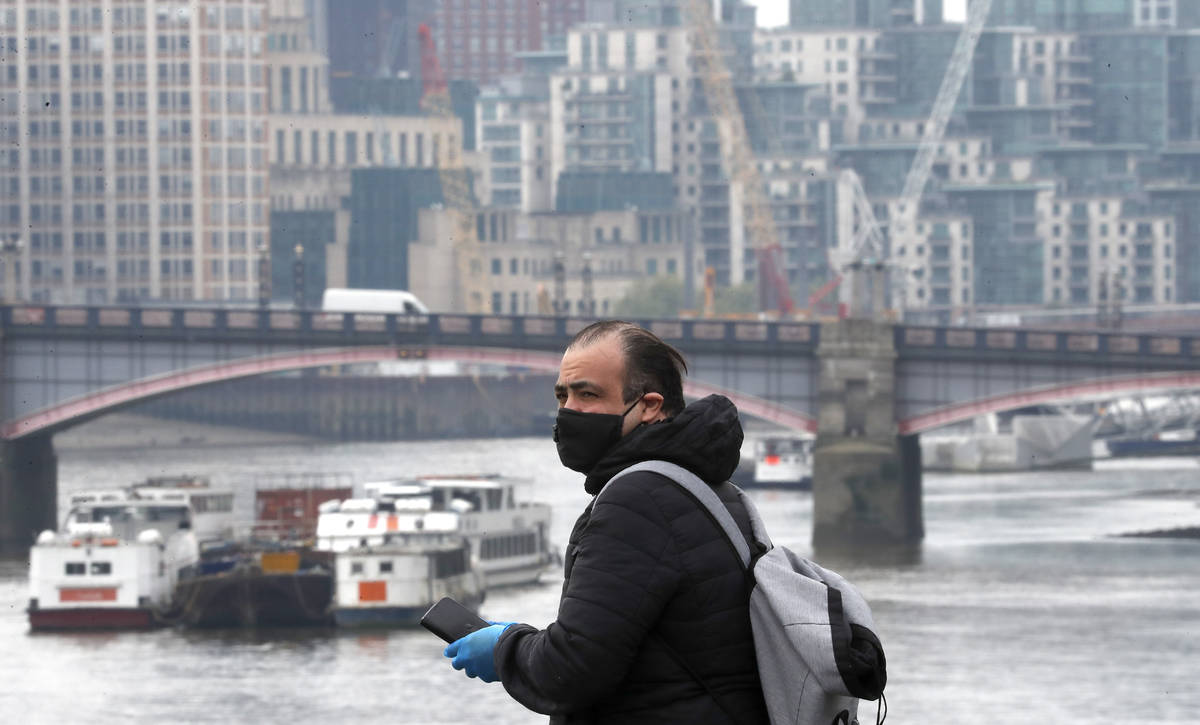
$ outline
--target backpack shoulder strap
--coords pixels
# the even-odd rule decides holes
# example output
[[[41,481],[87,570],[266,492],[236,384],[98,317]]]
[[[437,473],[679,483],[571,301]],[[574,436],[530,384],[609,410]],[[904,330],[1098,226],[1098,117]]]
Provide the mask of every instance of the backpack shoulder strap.
[[[744,536],[726,507],[710,486],[694,474],[682,467],[666,461],[654,460],[639,463],[626,468],[612,477],[595,497],[597,501],[611,483],[627,474],[639,471],[647,471],[657,473],[670,479],[690,493],[709,513],[713,519],[723,531],[736,551],[744,567],[749,568],[751,561],[750,549]],[[758,513],[751,508],[751,519],[755,518]],[[744,502],[749,500],[743,497]]]

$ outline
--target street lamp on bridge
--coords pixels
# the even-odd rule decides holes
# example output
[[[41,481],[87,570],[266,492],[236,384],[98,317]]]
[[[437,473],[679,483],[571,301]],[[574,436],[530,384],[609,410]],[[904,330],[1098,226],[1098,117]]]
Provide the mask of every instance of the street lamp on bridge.
[[[258,302],[260,308],[265,309],[269,306],[271,294],[271,273],[269,251],[268,246],[264,243],[260,243],[256,246],[257,258],[258,292]]]
[[[565,280],[566,276],[565,259],[563,252],[555,252],[553,260],[554,288],[554,299],[553,304],[555,316],[566,316],[569,312],[569,304],[566,299],[565,290]]]
[[[3,303],[9,304],[22,301],[22,296],[19,289],[19,279],[20,275],[19,262],[24,246],[24,242],[19,235],[14,234],[7,238],[0,240],[0,253],[3,257],[4,269]]]
[[[294,248],[293,277],[294,288],[293,289],[294,308],[301,309],[305,307],[305,270],[303,258],[304,249],[302,244],[296,244]]]
[[[584,307],[583,312],[590,316],[595,316],[595,304],[593,284],[592,256],[590,252],[583,253],[583,264],[581,273],[582,281],[582,299]]]

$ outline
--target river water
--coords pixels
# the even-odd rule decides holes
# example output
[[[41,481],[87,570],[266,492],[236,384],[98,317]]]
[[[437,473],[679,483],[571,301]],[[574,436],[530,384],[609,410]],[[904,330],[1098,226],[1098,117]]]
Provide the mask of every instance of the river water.
[[[1129,531],[1200,525],[1200,467],[1194,458],[1104,462],[1096,471],[997,475],[926,475],[924,508],[927,534],[918,556],[900,561],[871,563],[820,559],[856,583],[870,602],[888,658],[889,723],[1200,723],[1200,540],[1140,539],[1114,536]],[[27,601],[25,560],[0,560],[0,719],[14,723],[483,723],[502,725],[545,722],[509,699],[500,685],[468,680],[441,656],[441,642],[423,630],[359,633],[331,631],[158,631],[139,633],[31,634],[23,611]],[[392,443],[323,444],[283,439],[260,440],[226,429],[224,436],[186,435],[181,446],[166,430],[151,446],[122,438],[114,423],[97,422],[94,435],[63,439],[59,446],[60,494],[93,486],[121,485],[162,474],[206,474],[214,484],[250,488],[266,474],[314,472],[351,474],[357,481],[414,473],[496,472],[531,479],[526,496],[553,505],[553,539],[561,546],[586,499],[579,476],[559,466],[550,438]],[[544,625],[553,619],[562,576],[554,573],[534,587],[491,592],[482,610],[488,618]],[[811,496],[804,493],[756,492],[755,497],[776,541],[810,557]],[[859,714],[874,719],[873,704]]]

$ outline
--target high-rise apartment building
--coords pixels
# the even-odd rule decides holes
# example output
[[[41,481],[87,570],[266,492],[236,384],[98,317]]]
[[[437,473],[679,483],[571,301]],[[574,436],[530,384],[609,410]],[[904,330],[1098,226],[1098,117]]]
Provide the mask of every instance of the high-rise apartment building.
[[[508,209],[482,209],[476,215],[477,233],[491,297],[488,308],[493,314],[549,314],[556,302],[561,313],[582,316],[610,316],[617,313],[617,304],[638,281],[659,276],[675,276],[683,280],[702,276],[702,259],[683,233],[685,223],[679,210],[629,209],[545,214],[530,214]],[[419,213],[419,238],[408,247],[412,291],[434,309],[453,310],[453,286],[452,221],[444,209],[422,209]]]
[[[835,132],[835,138],[857,139],[859,127],[869,114],[885,114],[897,102],[897,87],[896,54],[888,48],[882,31],[871,29],[847,28],[835,30],[800,30],[789,28],[756,31],[754,61],[756,77],[764,80],[793,82],[805,86],[817,86],[828,97],[832,114],[843,121]]]
[[[1160,0],[993,0],[988,22],[994,27],[1025,26],[1043,30],[1080,31],[1094,31],[1126,29],[1133,25],[1135,17],[1135,8],[1144,3],[1156,3]]]
[[[1171,28],[1176,27],[1179,20],[1179,0],[1136,0],[1133,9],[1132,26],[1137,27],[1148,27]]]
[[[687,63],[690,53],[687,30],[681,27],[639,27],[624,29],[603,25],[579,26],[568,34],[566,67],[550,75],[550,112],[553,129],[552,173],[556,178],[563,170],[670,172],[691,95],[690,72]]]
[[[277,300],[293,300],[292,268],[298,261],[305,266],[304,294],[308,303],[317,303],[324,288],[350,286],[405,288],[408,284],[405,250],[412,234],[404,220],[410,216],[415,230],[415,214],[403,210],[441,200],[437,167],[463,161],[464,127],[458,118],[445,119],[427,115],[419,108],[420,84],[416,79],[362,76],[330,79],[330,60],[318,47],[317,19],[307,13],[312,0],[270,0],[271,13],[268,19],[270,136],[272,297]],[[351,101],[352,108],[335,108],[330,95],[340,90],[343,102]]]
[[[483,86],[522,69],[520,54],[550,49],[552,38],[564,36],[571,26],[586,19],[590,0],[321,0],[327,10],[327,47],[318,48],[329,55],[334,77],[378,78],[421,77],[421,50],[417,34],[420,24],[431,27],[439,61],[448,79],[466,79]]]
[[[555,179],[550,165],[553,131],[550,121],[550,75],[566,63],[566,49],[541,51],[521,54],[525,72],[482,89],[477,105],[476,125],[479,130],[479,148],[485,160],[485,171],[478,180],[477,193],[483,203],[501,207],[518,208],[524,211],[548,211],[552,209]]]
[[[836,28],[886,28],[917,24],[941,24],[943,17],[943,0],[790,0],[789,24],[794,29]]]
[[[256,247],[265,244],[268,232],[266,0],[231,0],[155,2],[148,0],[84,0],[77,2],[26,0],[0,5],[0,50],[4,57],[0,79],[0,133],[5,173],[0,189],[0,237],[21,240],[19,281],[5,295],[55,303],[98,303],[152,299],[190,300],[253,299],[257,282],[252,270]]]
[[[414,2],[407,0],[321,0],[326,10],[326,47],[318,49],[328,53],[333,74],[360,77],[394,77],[401,73],[419,74],[420,52],[417,36],[418,24],[432,22],[432,3]]]
[[[489,0],[485,2],[470,0],[433,0],[427,3],[409,3],[410,33],[415,38],[416,22],[427,22],[432,28],[440,62],[448,78],[469,79],[482,85],[522,69],[518,53],[547,49],[550,37],[564,35],[572,25],[583,20],[586,14],[586,0],[563,0],[552,2],[541,0]],[[418,4],[421,8],[419,20],[414,13]]]

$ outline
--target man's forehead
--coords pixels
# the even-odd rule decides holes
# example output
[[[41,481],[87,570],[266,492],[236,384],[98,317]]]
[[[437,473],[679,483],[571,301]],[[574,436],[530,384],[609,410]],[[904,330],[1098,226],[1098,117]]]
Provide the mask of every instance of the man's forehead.
[[[560,366],[558,384],[570,384],[578,380],[585,380],[594,385],[602,385],[614,378],[618,381],[622,378],[624,370],[624,358],[618,342],[615,338],[604,338],[586,346],[569,348],[564,354]]]

